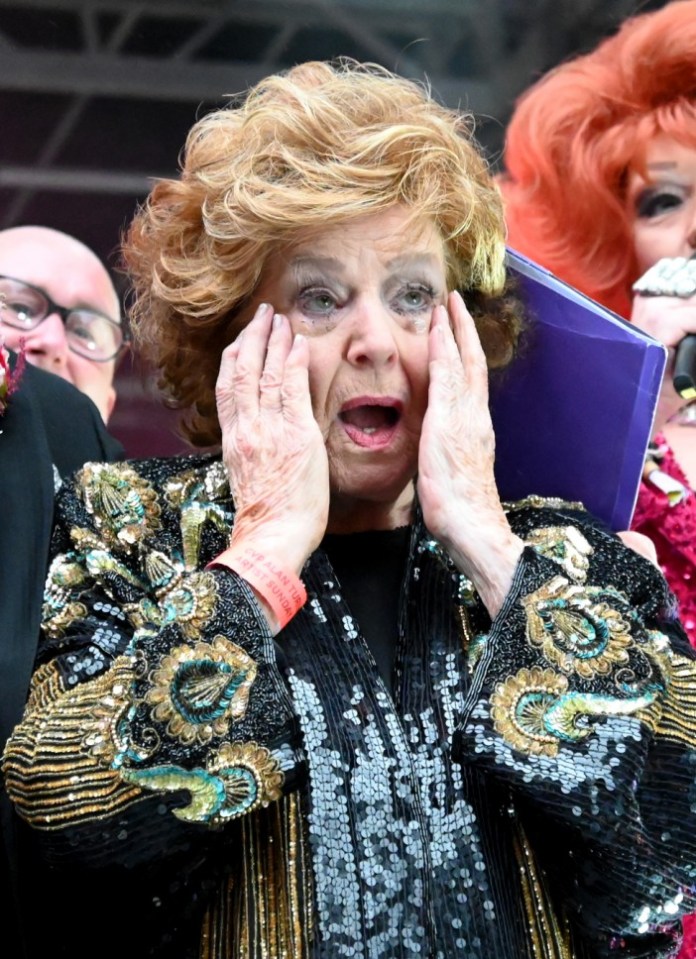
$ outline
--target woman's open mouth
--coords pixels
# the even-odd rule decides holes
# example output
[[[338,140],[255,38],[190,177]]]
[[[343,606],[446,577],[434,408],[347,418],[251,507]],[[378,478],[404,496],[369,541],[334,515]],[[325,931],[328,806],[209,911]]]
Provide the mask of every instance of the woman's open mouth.
[[[390,444],[403,413],[403,403],[392,397],[358,397],[345,403],[339,413],[339,419],[351,440],[358,445],[372,449],[380,449]]]

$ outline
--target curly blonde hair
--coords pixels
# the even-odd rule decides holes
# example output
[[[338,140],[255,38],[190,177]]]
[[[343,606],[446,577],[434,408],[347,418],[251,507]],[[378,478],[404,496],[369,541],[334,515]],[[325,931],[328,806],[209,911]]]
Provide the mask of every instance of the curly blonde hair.
[[[445,239],[449,287],[469,291],[482,319],[481,328],[491,328],[492,366],[508,360],[518,330],[508,315],[499,321],[505,332],[488,322],[483,298],[500,294],[504,285],[504,230],[501,199],[473,139],[473,119],[436,103],[427,89],[375,65],[341,61],[333,64],[312,62],[263,80],[242,97],[197,122],[187,138],[180,179],[160,180],[130,226],[124,245],[124,256],[135,290],[130,322],[141,351],[159,372],[159,385],[171,406],[188,410],[183,430],[194,445],[218,444],[220,433],[213,391],[222,350],[240,332],[242,307],[252,298],[268,256],[291,241],[298,231],[377,213],[403,203],[416,218],[430,217]]]
[[[644,172],[647,145],[661,132],[691,148],[696,148],[696,0],[679,0],[659,10],[627,20],[616,35],[602,42],[598,48],[551,71],[521,97],[508,127],[504,161],[507,173],[499,182],[505,199],[509,243],[588,295],[628,318],[631,310],[631,286],[639,274],[626,199],[627,171],[632,167]]]

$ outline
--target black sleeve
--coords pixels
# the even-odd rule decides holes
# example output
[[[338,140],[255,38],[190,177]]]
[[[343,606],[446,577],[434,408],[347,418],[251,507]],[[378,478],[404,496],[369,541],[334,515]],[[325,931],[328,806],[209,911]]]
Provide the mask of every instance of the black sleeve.
[[[24,716],[8,742],[3,760],[6,789],[21,816],[42,833],[42,847],[53,862],[101,867],[116,862],[132,867],[209,846],[211,834],[294,788],[304,765],[290,695],[277,665],[275,643],[255,597],[244,580],[226,569],[206,569],[186,560],[173,536],[182,514],[171,508],[172,488],[164,493],[129,464],[89,464],[61,489],[57,499],[52,561],[47,584],[39,655]],[[183,522],[187,557],[201,513],[216,504],[190,504]],[[192,480],[185,472],[173,482],[177,489]]]
[[[512,520],[527,545],[506,603],[491,626],[477,667],[467,709],[455,746],[460,761],[478,766],[507,787],[530,832],[565,910],[596,957],[652,958],[674,956],[679,934],[679,917],[696,909],[696,661],[675,615],[674,602],[658,570],[591,523],[538,510]]]

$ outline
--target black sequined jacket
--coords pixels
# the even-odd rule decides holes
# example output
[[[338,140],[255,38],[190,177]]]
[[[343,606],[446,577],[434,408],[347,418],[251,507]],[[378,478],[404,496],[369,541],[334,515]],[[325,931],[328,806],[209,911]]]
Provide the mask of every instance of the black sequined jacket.
[[[206,567],[226,546],[234,510],[220,460],[197,458],[86,466],[62,492],[46,598],[42,644],[28,706],[4,753],[6,789],[23,817],[37,829],[50,862],[88,880],[104,934],[95,955],[201,957],[205,959],[382,959],[536,959],[668,957],[677,954],[681,914],[696,909],[696,666],[658,571],[594,525],[579,508],[530,500],[510,507],[510,523],[527,544],[505,604],[492,624],[480,600],[416,516],[403,585],[393,697],[387,691],[324,552],[313,553],[303,572],[309,601],[274,641],[246,582],[224,569]]]

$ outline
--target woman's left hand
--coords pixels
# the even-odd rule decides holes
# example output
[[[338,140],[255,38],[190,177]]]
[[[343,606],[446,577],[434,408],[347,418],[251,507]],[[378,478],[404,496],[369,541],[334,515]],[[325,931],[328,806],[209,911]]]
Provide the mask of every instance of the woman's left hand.
[[[419,446],[418,494],[426,526],[450,554],[460,570],[472,581],[492,617],[496,615],[509,590],[523,546],[522,541],[512,533],[499,498],[493,471],[495,443],[488,403],[488,377],[486,360],[474,323],[459,293],[449,294],[447,307],[435,307],[429,338],[430,372],[429,398]]]

